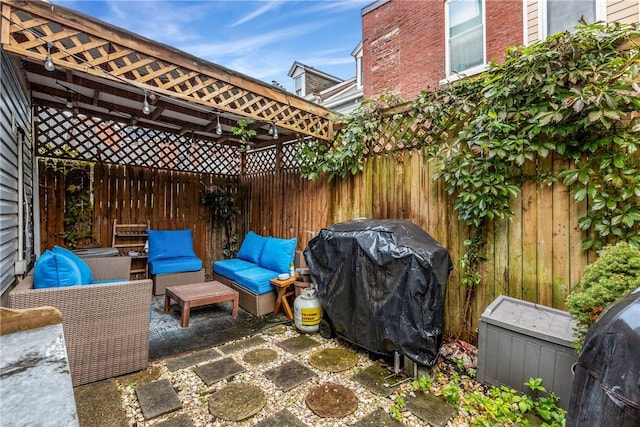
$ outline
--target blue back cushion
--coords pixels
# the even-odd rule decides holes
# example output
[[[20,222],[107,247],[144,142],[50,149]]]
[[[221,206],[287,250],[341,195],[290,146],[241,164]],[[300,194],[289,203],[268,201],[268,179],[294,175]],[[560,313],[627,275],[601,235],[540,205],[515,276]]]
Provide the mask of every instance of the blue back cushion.
[[[238,252],[236,257],[240,259],[254,263],[259,264],[261,255],[265,244],[268,238],[257,234],[252,231],[249,231],[246,236]]]
[[[89,284],[93,281],[92,272],[89,266],[86,261],[81,258],[71,251],[65,248],[56,245],[53,249],[53,253],[63,255],[71,259],[78,267],[80,271],[81,275],[81,284]]]
[[[196,257],[193,247],[192,235],[190,228],[185,230],[147,230],[148,236],[148,242],[149,246],[148,259],[151,262],[155,260],[168,259],[180,257]]]
[[[294,259],[297,240],[296,238],[285,240],[287,239],[282,239],[270,237],[265,243],[260,259],[259,265],[264,268],[271,270],[277,273],[288,273],[290,265]]]
[[[47,250],[37,259],[34,271],[34,289],[79,285],[81,284],[81,273],[76,263],[66,256],[61,254]]]
[[[176,258],[163,259],[151,261],[149,263],[149,272],[154,275],[161,274],[182,273],[180,272],[199,271],[202,267],[202,260],[196,257],[174,257]]]

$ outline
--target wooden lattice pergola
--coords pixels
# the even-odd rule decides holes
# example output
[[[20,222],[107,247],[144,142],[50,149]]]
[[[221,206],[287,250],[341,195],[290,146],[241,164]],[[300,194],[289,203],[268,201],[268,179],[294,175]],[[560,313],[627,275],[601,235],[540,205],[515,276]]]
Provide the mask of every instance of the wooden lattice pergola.
[[[3,50],[21,61],[21,68],[29,85],[33,105],[37,154],[46,157],[66,158],[220,174],[256,173],[274,166],[295,168],[292,142],[304,138],[327,140],[333,139],[335,114],[281,89],[137,35],[66,8],[39,1],[27,2],[3,0],[0,40]],[[257,132],[248,143],[255,156],[239,156],[240,138],[231,131],[240,119],[251,119],[250,129]],[[54,65],[49,72],[44,65],[49,56]],[[149,107],[148,115],[143,112],[146,103]]]

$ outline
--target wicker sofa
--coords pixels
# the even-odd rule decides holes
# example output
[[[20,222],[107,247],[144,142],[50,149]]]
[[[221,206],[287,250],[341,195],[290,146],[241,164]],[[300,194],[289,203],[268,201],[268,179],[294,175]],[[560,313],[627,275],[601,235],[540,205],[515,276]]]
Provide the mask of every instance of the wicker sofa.
[[[40,289],[33,289],[33,270],[16,287],[9,292],[9,307],[23,309],[42,306],[52,306],[59,309],[63,318],[63,328],[73,384],[75,386],[121,375],[146,368],[148,361],[150,312],[152,294],[152,280],[141,280]],[[95,280],[106,280],[130,277],[131,261],[130,257],[103,258],[85,259],[91,269]]]

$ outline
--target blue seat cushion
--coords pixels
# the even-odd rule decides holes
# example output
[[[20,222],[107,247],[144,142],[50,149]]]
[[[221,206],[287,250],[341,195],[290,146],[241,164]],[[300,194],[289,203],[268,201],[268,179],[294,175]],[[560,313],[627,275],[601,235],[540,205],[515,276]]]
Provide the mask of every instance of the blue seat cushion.
[[[268,238],[257,234],[250,230],[245,237],[236,257],[242,260],[245,260],[259,265],[261,255],[265,244]]]
[[[262,251],[259,265],[264,268],[279,273],[289,273],[291,263],[293,263],[295,255],[295,250],[297,242],[297,238],[288,239],[284,239],[269,237],[266,242]]]
[[[270,279],[276,278],[278,274],[271,270],[256,266],[251,268],[236,271],[234,281],[238,284],[254,293],[260,295],[270,292],[275,288],[269,282]]]
[[[89,266],[86,261],[81,258],[71,251],[65,248],[56,245],[53,248],[52,252],[56,254],[61,254],[67,257],[73,261],[78,267],[80,271],[81,275],[81,284],[88,284],[92,283],[93,279],[92,272]]]
[[[198,271],[202,269],[202,260],[194,256],[190,257],[178,257],[170,259],[164,259],[149,261],[149,270],[151,274],[164,274],[184,272],[194,271]]]
[[[148,238],[148,261],[151,262],[157,260],[187,257],[196,257],[193,247],[192,234],[190,229],[180,230],[151,230],[147,230]]]
[[[80,285],[82,281],[82,276],[80,270],[74,261],[62,254],[47,250],[37,259],[34,269],[34,289]]]
[[[228,259],[216,261],[213,264],[213,271],[218,274],[235,281],[235,272],[243,270],[257,266],[254,263],[240,259],[234,258],[236,259]]]

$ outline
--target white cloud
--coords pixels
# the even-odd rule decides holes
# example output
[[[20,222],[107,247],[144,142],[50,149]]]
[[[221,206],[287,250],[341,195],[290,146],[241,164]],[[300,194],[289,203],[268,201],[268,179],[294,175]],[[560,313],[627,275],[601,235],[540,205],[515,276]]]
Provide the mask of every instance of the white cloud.
[[[280,2],[276,1],[270,1],[258,9],[252,12],[240,19],[230,25],[230,27],[235,27],[250,21],[276,8]]]

